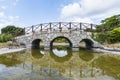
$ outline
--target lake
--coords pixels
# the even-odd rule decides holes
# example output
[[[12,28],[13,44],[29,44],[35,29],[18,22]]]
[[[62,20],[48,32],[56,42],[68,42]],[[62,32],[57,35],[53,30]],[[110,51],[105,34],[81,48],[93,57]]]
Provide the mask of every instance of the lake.
[[[55,47],[49,51],[44,51],[44,49],[29,49],[24,51],[13,53],[6,54],[0,55],[0,80],[120,80],[120,55],[115,55],[95,52],[91,50],[87,50],[82,48],[81,47],[79,51],[73,51],[70,49],[66,47],[58,46],[59,47]]]

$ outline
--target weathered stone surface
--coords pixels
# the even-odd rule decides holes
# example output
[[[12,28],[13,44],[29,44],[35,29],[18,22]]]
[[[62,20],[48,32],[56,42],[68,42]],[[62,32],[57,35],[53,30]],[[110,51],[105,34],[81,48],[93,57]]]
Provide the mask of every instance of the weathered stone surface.
[[[44,47],[45,49],[49,49],[50,47],[50,43],[56,38],[60,37],[64,37],[68,39],[72,44],[73,49],[74,48],[78,48],[79,46],[80,41],[82,41],[82,40],[86,42],[86,47],[89,47],[87,48],[92,47],[102,47],[102,45],[95,41],[91,38],[90,33],[89,33],[82,31],[78,30],[80,31],[71,31],[73,32],[67,31],[61,31],[63,32],[55,31],[50,31],[43,33],[43,32],[31,34],[27,34],[22,36],[16,37],[17,42],[24,43],[28,49],[29,48],[32,46],[32,42],[37,39],[39,39],[43,41],[44,43]]]

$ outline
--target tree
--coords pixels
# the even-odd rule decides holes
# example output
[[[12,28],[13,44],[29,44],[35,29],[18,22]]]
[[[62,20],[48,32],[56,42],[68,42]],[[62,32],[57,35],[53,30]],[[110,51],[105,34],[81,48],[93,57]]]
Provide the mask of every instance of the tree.
[[[18,36],[23,34],[24,32],[23,28],[20,28],[13,25],[8,25],[10,26],[6,26],[6,27],[1,29],[1,33],[4,34],[10,34],[14,36]]]
[[[101,42],[102,43],[107,42],[108,43],[119,42],[120,41],[119,37],[120,38],[119,28],[120,26],[120,14],[116,15],[115,15],[107,18],[103,20],[102,20],[100,25],[97,25],[96,30],[97,34],[95,36],[97,41]]]
[[[106,30],[104,31],[108,31],[118,27],[119,25],[120,27],[120,14],[116,15],[115,15],[105,19],[100,22],[102,23],[101,26]]]

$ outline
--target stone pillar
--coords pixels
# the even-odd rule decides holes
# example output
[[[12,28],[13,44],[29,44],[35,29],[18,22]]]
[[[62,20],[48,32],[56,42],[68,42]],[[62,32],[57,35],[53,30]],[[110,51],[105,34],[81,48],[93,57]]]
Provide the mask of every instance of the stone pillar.
[[[72,48],[72,50],[75,51],[79,51],[79,40],[77,38],[76,41],[73,37],[72,45],[73,43]],[[77,40],[78,40],[78,41],[77,42]]]
[[[50,50],[50,47],[44,46],[44,50]]]
[[[45,42],[44,45],[44,50],[50,50],[50,43],[49,42]]]
[[[79,51],[79,45],[75,44],[73,44],[72,49],[74,51]]]
[[[79,51],[79,47],[72,47],[72,51]]]

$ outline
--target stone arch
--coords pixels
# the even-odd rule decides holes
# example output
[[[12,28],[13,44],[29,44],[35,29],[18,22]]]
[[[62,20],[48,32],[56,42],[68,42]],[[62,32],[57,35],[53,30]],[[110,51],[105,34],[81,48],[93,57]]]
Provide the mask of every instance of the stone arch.
[[[64,36],[58,36],[54,38],[50,41],[50,48],[54,47],[53,46],[53,42],[58,38],[63,38],[67,40],[69,44],[69,45],[71,49],[73,45],[71,40],[68,38]]]
[[[79,42],[84,41],[85,43],[85,45],[86,49],[90,49],[94,47],[93,46],[94,42],[90,39],[89,38],[85,38],[83,39]]]
[[[40,38],[32,40],[31,45],[32,43],[31,48],[34,49],[40,49],[40,41],[42,41],[42,39],[38,39]]]

